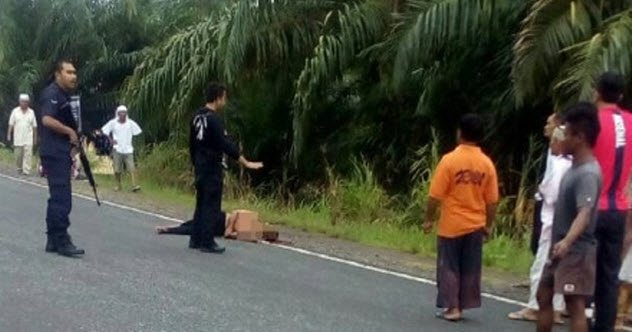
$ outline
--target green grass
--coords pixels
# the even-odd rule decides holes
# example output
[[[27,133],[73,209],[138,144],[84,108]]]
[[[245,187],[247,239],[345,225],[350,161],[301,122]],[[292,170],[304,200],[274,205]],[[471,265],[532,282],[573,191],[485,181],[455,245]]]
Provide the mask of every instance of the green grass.
[[[235,199],[225,199],[223,205],[225,210],[242,209],[258,211],[264,221],[310,232],[325,234],[332,237],[344,239],[375,247],[392,249],[425,257],[436,257],[436,236],[423,233],[418,225],[421,221],[422,215],[419,210],[414,210],[417,217],[409,215],[408,209],[399,211],[390,207],[376,206],[383,198],[383,194],[376,191],[373,179],[364,177],[364,181],[361,177],[352,181],[340,181],[336,200],[345,202],[342,207],[338,204],[329,204],[331,197],[325,197],[322,201],[312,204],[306,204],[290,207],[273,198],[262,198],[252,194],[247,194]],[[515,240],[498,234],[484,246],[483,261],[485,266],[515,273],[526,274],[533,259],[525,241]],[[156,175],[163,173],[152,169],[152,172],[141,171],[140,183],[143,188],[143,197],[161,205],[185,207],[192,210],[194,206],[194,195],[180,186],[175,187],[160,180],[164,175]],[[96,179],[101,188],[113,188],[115,184],[112,176],[97,175]],[[6,163],[13,159],[7,149],[0,149],[0,161]],[[371,198],[372,204],[370,211],[361,211],[367,209],[367,204],[361,200],[366,191]],[[403,221],[418,219],[417,224]],[[124,178],[124,182],[129,188],[129,180]],[[374,218],[369,220],[356,218]]]

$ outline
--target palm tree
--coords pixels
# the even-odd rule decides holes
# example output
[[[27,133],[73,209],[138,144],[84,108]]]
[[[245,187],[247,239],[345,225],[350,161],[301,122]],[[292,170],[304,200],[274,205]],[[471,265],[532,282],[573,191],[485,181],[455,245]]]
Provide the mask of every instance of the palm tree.
[[[604,71],[618,71],[629,79],[632,75],[632,1],[628,0],[531,0],[531,7],[524,21],[514,46],[513,78],[515,83],[516,100],[518,104],[550,98],[560,107],[579,100],[592,100],[593,80]]]

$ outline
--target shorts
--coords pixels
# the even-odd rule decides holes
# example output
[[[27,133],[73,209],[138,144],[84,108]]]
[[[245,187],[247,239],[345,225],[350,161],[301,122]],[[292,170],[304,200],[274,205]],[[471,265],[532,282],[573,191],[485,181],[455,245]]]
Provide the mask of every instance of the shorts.
[[[540,287],[553,288],[555,293],[566,295],[592,296],[594,294],[596,274],[596,247],[593,247],[582,253],[577,253],[569,252],[564,258],[546,264],[541,277]]]
[[[135,169],[134,158],[133,154],[122,154],[114,151],[113,156],[113,168],[115,173],[121,173],[125,170],[128,171],[134,171]]]

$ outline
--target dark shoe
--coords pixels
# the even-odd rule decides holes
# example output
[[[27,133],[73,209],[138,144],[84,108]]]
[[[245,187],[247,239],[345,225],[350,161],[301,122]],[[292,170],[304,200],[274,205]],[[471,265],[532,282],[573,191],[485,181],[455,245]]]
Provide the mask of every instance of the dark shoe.
[[[57,246],[57,253],[62,256],[71,257],[85,254],[85,250],[78,248],[73,244],[70,236],[66,234],[63,235],[61,235],[56,239],[58,239]]]
[[[210,244],[200,247],[200,251],[207,253],[214,253],[219,254],[224,253],[226,249],[218,244],[213,240]]]
[[[51,253],[57,252],[57,248],[55,239],[53,235],[47,235],[47,240],[45,250],[46,252]]]
[[[198,242],[198,241],[192,239],[194,238],[190,238],[189,245],[187,246],[191,249],[197,249],[201,248],[201,246]]]

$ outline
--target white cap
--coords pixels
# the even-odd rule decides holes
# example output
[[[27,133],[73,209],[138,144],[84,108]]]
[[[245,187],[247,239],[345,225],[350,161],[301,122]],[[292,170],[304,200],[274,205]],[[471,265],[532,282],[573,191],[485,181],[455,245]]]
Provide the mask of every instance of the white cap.
[[[126,106],[122,105],[121,105],[117,107],[116,111],[117,115],[119,112],[128,112],[128,110]]]
[[[20,94],[19,96],[19,100],[20,102],[25,101],[27,102],[30,101],[29,95],[27,94]]]

